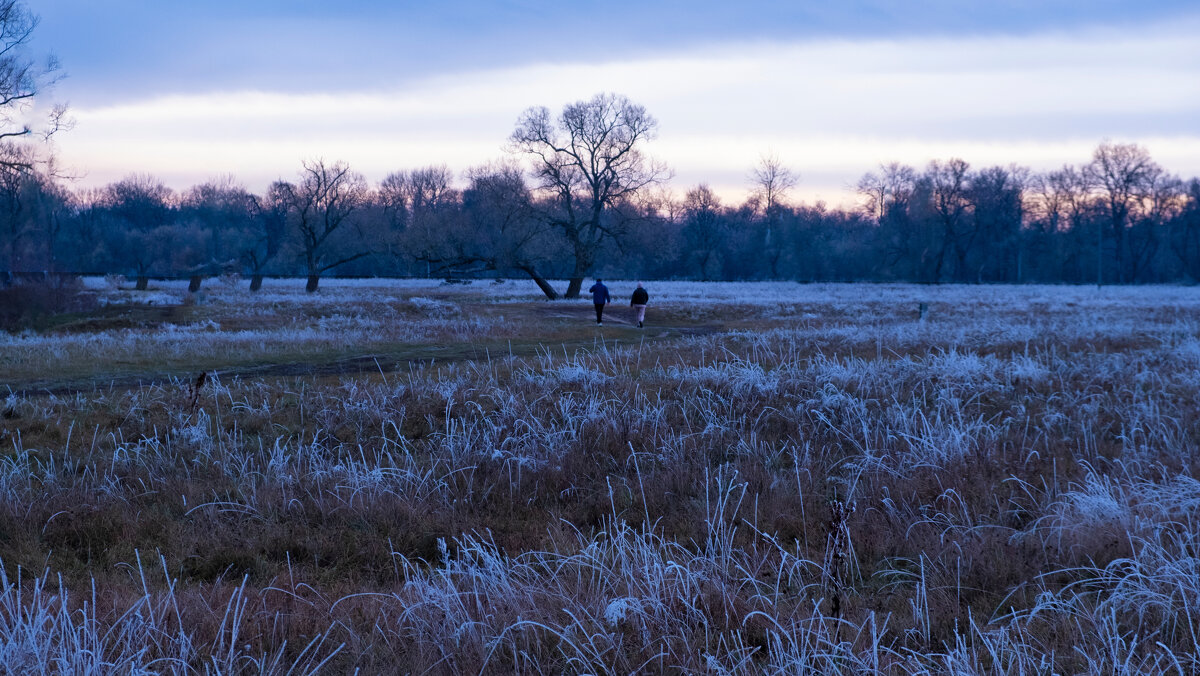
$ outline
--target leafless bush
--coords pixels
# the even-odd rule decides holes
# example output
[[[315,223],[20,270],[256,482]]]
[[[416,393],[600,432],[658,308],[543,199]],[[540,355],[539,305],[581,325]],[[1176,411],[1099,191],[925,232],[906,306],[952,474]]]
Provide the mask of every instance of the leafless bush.
[[[15,283],[0,287],[0,330],[14,331],[34,326],[54,315],[69,312],[78,312],[95,308],[98,302],[95,294],[85,290],[76,278],[52,275],[34,279],[18,279]]]

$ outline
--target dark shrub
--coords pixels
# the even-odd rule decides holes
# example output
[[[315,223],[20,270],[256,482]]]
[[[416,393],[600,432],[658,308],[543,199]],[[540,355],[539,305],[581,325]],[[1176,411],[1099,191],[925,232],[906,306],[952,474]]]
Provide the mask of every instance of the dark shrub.
[[[94,309],[98,304],[97,295],[86,290],[78,278],[64,275],[47,274],[42,276],[11,279],[10,283],[0,286],[0,330],[16,331],[37,326],[39,322],[53,315],[71,312],[80,312]]]

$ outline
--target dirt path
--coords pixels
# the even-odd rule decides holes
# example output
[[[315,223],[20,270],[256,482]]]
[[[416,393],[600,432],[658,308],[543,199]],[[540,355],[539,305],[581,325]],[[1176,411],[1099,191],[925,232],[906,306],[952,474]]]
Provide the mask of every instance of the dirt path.
[[[8,391],[21,397],[44,396],[64,396],[97,390],[126,390],[175,382],[185,387],[203,371],[218,375],[223,379],[251,379],[386,374],[413,368],[460,362],[475,362],[508,357],[531,357],[552,348],[556,353],[563,350],[593,349],[600,344],[621,348],[640,343],[660,344],[686,337],[713,334],[725,328],[713,325],[648,327],[639,331],[627,321],[614,320],[599,328],[583,321],[593,316],[590,308],[582,307],[579,312],[567,306],[535,308],[534,315],[572,328],[578,321],[582,326],[568,337],[552,340],[498,340],[478,343],[396,344],[366,352],[335,355],[326,352],[309,355],[299,360],[267,360],[254,363],[231,363],[226,366],[183,368],[154,372],[147,371],[103,373],[67,380],[45,379],[8,385]]]

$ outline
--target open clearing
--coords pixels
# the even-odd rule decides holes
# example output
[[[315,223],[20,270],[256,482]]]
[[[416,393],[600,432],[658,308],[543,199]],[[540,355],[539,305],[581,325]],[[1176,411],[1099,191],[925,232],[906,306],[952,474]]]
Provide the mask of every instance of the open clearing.
[[[598,328],[587,300],[545,302],[530,282],[330,281],[311,296],[296,282],[269,281],[259,293],[215,283],[191,298],[175,284],[135,293],[94,283],[105,304],[93,314],[57,318],[39,333],[0,336],[0,640],[3,663],[15,671],[143,673],[817,673],[1193,673],[1200,669],[1200,415],[1200,291],[1178,287],[1123,288],[653,283],[645,330],[630,326],[628,306],[613,305]],[[616,282],[613,295],[626,300],[633,285]]]

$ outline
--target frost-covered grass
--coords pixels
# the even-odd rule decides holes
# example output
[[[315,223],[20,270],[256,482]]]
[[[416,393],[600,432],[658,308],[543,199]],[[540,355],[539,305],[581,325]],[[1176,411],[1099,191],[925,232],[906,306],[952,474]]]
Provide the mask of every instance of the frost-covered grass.
[[[0,649],[3,663],[34,672],[383,673],[1193,673],[1200,670],[1200,415],[1200,307],[1191,289],[652,283],[646,332],[616,321],[593,328],[585,303],[544,303],[527,284],[329,283],[317,295],[269,279],[261,295],[219,284],[177,321],[114,327],[86,324],[52,333],[6,337],[0,369],[26,358],[66,384],[96,359],[125,359],[145,383],[7,393],[0,407]],[[429,342],[451,357],[331,375],[241,373],[229,352],[256,349],[261,360]],[[218,365],[195,397],[188,378],[157,374],[145,364],[182,356]],[[101,289],[120,308],[132,292]]]
[[[940,303],[961,308],[992,305],[1021,306],[1041,311],[1068,308],[1104,307],[1127,302],[1194,307],[1198,304],[1194,288],[1178,286],[1145,286],[1109,287],[1038,285],[1011,286],[879,284],[807,284],[783,282],[734,282],[643,281],[651,296],[651,306],[659,302],[682,303],[736,303],[782,305],[805,303],[839,306],[887,305],[897,303]],[[485,298],[497,301],[539,300],[545,298],[529,279],[467,280],[450,284],[438,279],[322,279],[318,293],[306,294],[304,278],[267,279],[259,292],[249,292],[246,279],[231,285],[215,279],[206,280],[201,292],[206,300],[236,300],[240,303],[267,304],[278,302],[325,305],[343,302],[360,303],[366,295],[379,295],[383,300],[432,294],[462,298]],[[178,301],[187,296],[187,280],[152,281],[148,291],[136,291],[127,283],[118,288],[103,277],[82,278],[84,286],[100,294],[105,302],[151,302],[160,304]],[[605,281],[618,305],[631,294],[639,280],[610,280]],[[559,290],[566,288],[566,280],[551,281]]]

